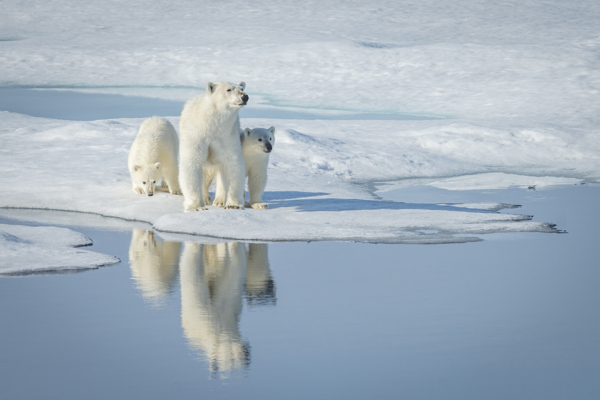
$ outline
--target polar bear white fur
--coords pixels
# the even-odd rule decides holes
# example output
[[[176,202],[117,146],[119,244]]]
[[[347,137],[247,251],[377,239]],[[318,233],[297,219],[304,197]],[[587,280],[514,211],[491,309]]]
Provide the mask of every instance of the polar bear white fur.
[[[129,152],[128,167],[131,176],[133,192],[152,196],[156,190],[157,184],[162,178],[161,191],[168,191],[172,194],[181,194],[178,178],[178,170],[177,155],[179,147],[179,142],[176,131],[170,122],[163,118],[154,116],[143,121]]]
[[[248,180],[249,203],[245,202],[245,207],[251,207],[255,209],[265,209],[269,206],[261,200],[267,183],[267,170],[269,159],[269,155],[272,150],[275,143],[275,128],[271,127],[267,129],[261,128],[251,129],[247,128],[240,134],[240,138],[245,167],[245,176]],[[204,177],[203,194],[205,202],[210,202],[209,187],[216,177],[215,198],[213,205],[220,205],[223,197],[223,191],[218,172],[213,168],[204,168]]]
[[[181,247],[181,242],[159,241],[153,231],[149,231],[138,229],[133,229],[129,253],[129,263],[131,268],[132,276],[142,293],[143,297],[155,305],[160,305],[167,295],[171,293],[176,283],[179,267],[179,258]]]
[[[206,93],[194,97],[187,101],[183,109],[179,123],[181,144],[180,151],[180,173],[179,178],[184,199],[184,208],[186,212],[206,209],[203,194],[203,168],[215,168],[219,173],[219,180],[222,187],[223,198],[218,200],[227,208],[244,209],[244,163],[239,136],[240,132],[239,109],[246,105],[249,97],[244,91],[245,83],[234,84],[226,82],[207,82]]]
[[[228,371],[248,367],[250,360],[250,346],[242,340],[239,325],[240,316],[243,308],[242,299],[246,277],[246,262],[245,247],[243,243],[235,242],[205,245],[185,241],[180,264],[181,300],[181,317],[184,334],[192,347],[202,352],[210,362],[211,372]]]

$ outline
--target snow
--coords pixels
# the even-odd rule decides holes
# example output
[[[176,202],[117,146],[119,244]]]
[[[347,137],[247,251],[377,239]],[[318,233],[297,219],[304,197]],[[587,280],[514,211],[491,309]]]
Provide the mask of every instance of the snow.
[[[66,228],[50,227],[34,227],[14,225],[0,224],[0,275],[20,275],[36,273],[63,272],[70,272],[78,270],[89,269],[119,263],[119,259],[115,257],[77,248],[78,247],[91,245],[92,241],[80,233]]]
[[[133,194],[126,165],[128,151],[141,120],[130,119],[77,122],[48,120],[3,112],[4,127],[0,128],[4,153],[1,171],[10,190],[0,195],[0,207],[44,209],[84,212],[151,224],[160,232],[200,235],[216,238],[252,241],[309,240],[346,240],[393,243],[440,243],[476,240],[475,234],[523,231],[553,232],[552,224],[529,221],[527,216],[490,212],[512,206],[503,204],[474,204],[460,205],[396,203],[377,200],[367,187],[369,182],[429,175],[433,177],[453,173],[482,173],[488,171],[490,160],[496,164],[496,169],[526,173],[563,166],[566,174],[578,169],[581,175],[594,178],[600,164],[599,151],[594,152],[592,138],[575,142],[565,133],[541,129],[536,131],[537,141],[526,141],[522,136],[531,137],[531,132],[488,130],[457,122],[451,129],[439,121],[323,121],[242,119],[243,126],[277,126],[275,149],[270,157],[269,181],[265,198],[270,205],[270,210],[213,210],[196,213],[182,213],[182,197],[163,193],[150,197]],[[572,154],[584,153],[579,164],[571,164]],[[501,145],[507,150],[488,154],[487,149]],[[572,143],[557,150],[555,142]],[[538,160],[533,167],[529,160],[532,156]],[[490,175],[482,175],[484,181],[490,181]],[[177,127],[177,118],[170,119]],[[427,235],[422,231],[436,231]]]
[[[423,180],[433,186],[452,190],[511,187],[541,187],[600,180],[599,98],[600,82],[600,35],[597,29],[600,7],[597,1],[535,1],[492,3],[480,0],[452,3],[439,0],[351,2],[247,2],[236,0],[223,3],[181,1],[176,4],[153,1],[113,2],[31,1],[25,9],[20,1],[6,0],[0,18],[0,86],[46,87],[150,97],[182,101],[202,90],[208,80],[246,81],[252,108],[274,113],[270,118],[242,118],[242,127],[277,127],[277,142],[271,157],[266,197],[270,210],[211,210],[196,214],[182,214],[182,198],[162,193],[151,198],[132,193],[126,166],[127,153],[142,119],[117,119],[77,122],[37,118],[6,112],[0,112],[0,168],[6,189],[0,193],[0,207],[74,211],[151,224],[162,234],[189,234],[236,240],[344,240],[431,243],[476,240],[476,235],[494,232],[553,231],[553,224],[529,221],[529,217],[497,212],[512,206],[498,203],[455,205],[437,204],[435,197],[427,204],[383,202],[373,191],[377,185],[386,189]],[[435,120],[345,120],[349,113],[428,116]],[[281,110],[299,113],[307,110],[324,116],[323,120],[274,119]],[[167,116],[176,127],[178,116]]]
[[[600,3],[593,0],[562,1],[558,0],[491,3],[483,0],[471,0],[454,3],[439,0],[350,2],[335,0],[320,2],[263,1],[253,2],[235,0],[225,3],[183,1],[173,4],[156,1],[108,2],[54,1],[31,1],[26,8],[19,0],[5,0],[1,18],[0,86],[100,87],[113,86],[201,88],[210,80],[247,81],[249,93],[259,95],[274,105],[376,112],[388,112],[472,118],[572,119],[597,118],[600,71],[598,64]]]

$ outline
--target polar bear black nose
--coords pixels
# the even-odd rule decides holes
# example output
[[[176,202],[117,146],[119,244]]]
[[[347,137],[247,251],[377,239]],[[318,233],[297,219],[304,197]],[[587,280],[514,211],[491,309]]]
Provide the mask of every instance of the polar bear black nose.
[[[153,193],[148,193],[148,196],[153,196]]]
[[[249,98],[250,97],[246,94],[244,94],[241,98],[243,102],[247,102]]]
[[[272,149],[272,145],[270,143],[266,143],[265,146],[267,151],[270,152]]]

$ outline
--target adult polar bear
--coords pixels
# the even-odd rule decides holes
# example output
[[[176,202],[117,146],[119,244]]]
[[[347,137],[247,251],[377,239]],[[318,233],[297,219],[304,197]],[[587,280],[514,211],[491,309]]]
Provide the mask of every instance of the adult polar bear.
[[[240,108],[247,104],[249,96],[244,92],[245,83],[234,84],[226,82],[207,82],[206,93],[194,97],[188,100],[184,106],[179,123],[180,142],[179,181],[184,198],[184,212],[206,210],[202,193],[203,183],[203,167],[212,166],[217,168],[225,196],[224,203],[225,208],[244,209],[244,179],[245,170],[239,135],[241,130],[238,113]]]

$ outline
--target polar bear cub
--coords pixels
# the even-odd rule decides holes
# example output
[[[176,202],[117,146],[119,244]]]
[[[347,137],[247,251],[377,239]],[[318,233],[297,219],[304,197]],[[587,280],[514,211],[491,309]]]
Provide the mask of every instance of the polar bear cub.
[[[132,182],[133,192],[153,196],[157,184],[162,178],[161,191],[168,191],[172,194],[181,194],[178,178],[178,170],[177,155],[179,147],[179,142],[176,131],[170,122],[163,118],[154,116],[143,121],[129,152],[128,166]]]
[[[245,175],[248,179],[249,203],[245,203],[247,207],[251,207],[255,209],[264,209],[269,208],[267,204],[263,202],[262,198],[267,182],[267,172],[269,157],[275,143],[275,129],[273,126],[267,129],[261,128],[251,129],[247,127],[241,136],[242,148],[245,164]]]
[[[181,144],[180,151],[180,173],[179,177],[184,200],[184,212],[206,210],[203,193],[203,168],[215,168],[219,173],[223,196],[223,205],[227,208],[244,209],[244,163],[239,136],[241,130],[238,113],[240,108],[247,104],[249,97],[245,92],[245,82],[237,84],[225,82],[207,82],[205,93],[194,97],[187,101],[183,109],[179,123]]]
[[[265,209],[269,206],[261,200],[267,183],[267,172],[269,157],[275,143],[275,128],[271,127],[267,129],[261,128],[251,129],[247,128],[240,135],[240,139],[245,168],[245,176],[248,180],[249,203],[245,201],[245,207],[251,207],[255,209]],[[204,171],[204,176],[203,195],[206,203],[210,202],[210,198],[208,190],[214,178],[216,178],[215,199],[213,205],[221,205],[223,197],[223,192],[219,174],[214,169],[206,168]]]

